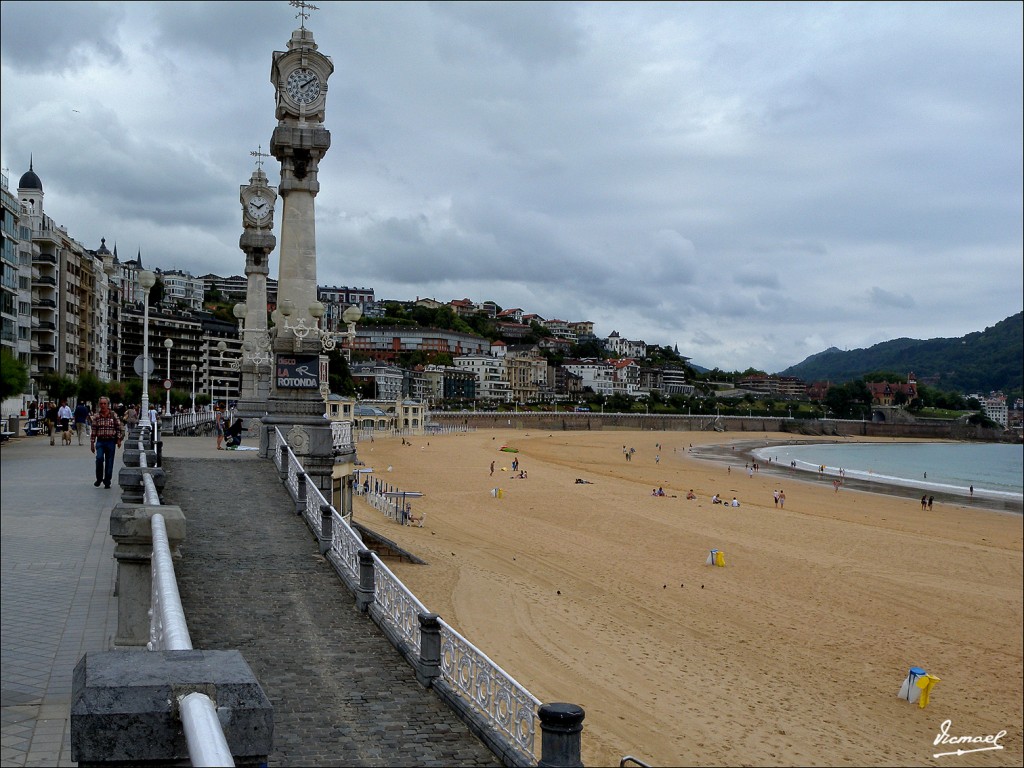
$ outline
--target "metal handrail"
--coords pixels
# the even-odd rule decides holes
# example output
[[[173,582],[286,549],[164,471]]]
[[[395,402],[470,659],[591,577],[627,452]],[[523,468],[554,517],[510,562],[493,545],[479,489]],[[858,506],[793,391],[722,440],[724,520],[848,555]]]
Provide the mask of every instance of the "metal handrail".
[[[195,767],[234,766],[233,757],[221,727],[214,702],[206,695],[197,691],[177,697],[188,748],[191,765]]]
[[[150,517],[152,541],[151,569],[152,573],[149,650],[186,651],[193,648],[177,584],[164,516],[157,512]],[[220,722],[215,704],[205,693],[193,692],[178,697],[179,712],[192,766],[234,766],[234,761]],[[157,507],[161,505],[155,484],[150,473],[143,473],[145,505]],[[140,465],[146,467],[146,454],[143,449],[140,453]]]
[[[152,556],[152,586],[153,604],[151,620],[151,638],[148,646],[150,650],[192,650],[192,645],[176,581],[174,567],[163,515],[155,512],[151,518],[153,547]]]

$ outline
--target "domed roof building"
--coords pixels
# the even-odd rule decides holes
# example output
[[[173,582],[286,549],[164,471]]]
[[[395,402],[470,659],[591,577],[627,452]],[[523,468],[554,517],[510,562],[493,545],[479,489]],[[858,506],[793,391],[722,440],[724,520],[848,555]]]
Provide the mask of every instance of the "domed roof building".
[[[30,170],[23,174],[19,182],[19,189],[34,190],[42,191],[43,189],[41,181],[38,176],[34,171],[32,158],[30,156]]]

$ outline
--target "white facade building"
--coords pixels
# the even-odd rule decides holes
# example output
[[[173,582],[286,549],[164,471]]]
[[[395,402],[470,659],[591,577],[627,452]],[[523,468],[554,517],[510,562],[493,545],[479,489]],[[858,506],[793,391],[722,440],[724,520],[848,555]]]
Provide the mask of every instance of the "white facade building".
[[[478,399],[500,402],[510,402],[512,398],[511,388],[507,378],[505,360],[501,358],[482,355],[467,355],[454,358],[455,367],[472,372],[476,377],[476,395]]]
[[[163,303],[172,306],[178,306],[182,305],[189,310],[197,311],[203,309],[204,287],[204,280],[194,277],[188,272],[179,270],[161,271],[156,271],[164,285],[164,292]]]

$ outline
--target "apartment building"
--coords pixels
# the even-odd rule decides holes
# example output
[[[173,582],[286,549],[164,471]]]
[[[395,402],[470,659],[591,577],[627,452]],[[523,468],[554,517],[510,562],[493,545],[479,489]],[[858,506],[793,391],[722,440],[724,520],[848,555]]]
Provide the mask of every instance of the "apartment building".
[[[353,353],[362,353],[377,360],[394,361],[400,354],[408,352],[445,353],[454,357],[465,354],[480,354],[488,349],[489,342],[481,337],[452,330],[406,326],[364,326],[356,328],[356,336],[353,342]]]
[[[513,401],[522,403],[551,399],[553,392],[548,382],[547,361],[538,351],[535,345],[513,345],[505,348],[504,357],[507,377]]]
[[[506,362],[504,357],[496,357],[489,354],[478,353],[466,355],[454,358],[454,363],[457,368],[472,373],[476,379],[476,398],[498,402],[513,402],[512,391],[506,372]]]
[[[621,357],[639,358],[642,359],[647,356],[647,346],[645,342],[641,341],[631,341],[620,336],[617,331],[613,331],[605,341],[605,348],[610,352]]]
[[[23,307],[25,311],[25,343],[23,351],[19,349],[19,245],[21,237],[19,232],[20,204],[16,196],[10,192],[7,174],[0,174],[0,271],[0,343],[0,347],[5,348],[14,358],[20,358],[27,365],[29,361],[28,339],[30,324],[30,309],[27,305]]]

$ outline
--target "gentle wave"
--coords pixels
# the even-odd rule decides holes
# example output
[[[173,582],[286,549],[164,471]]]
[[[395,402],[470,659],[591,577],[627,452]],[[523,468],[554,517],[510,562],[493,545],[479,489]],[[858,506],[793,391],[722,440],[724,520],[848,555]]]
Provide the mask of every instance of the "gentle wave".
[[[804,444],[788,446],[773,446],[757,449],[753,453],[761,462],[770,460],[790,465],[801,471],[817,474],[824,463],[826,476],[839,477],[840,469],[849,478],[970,497],[972,484],[974,496],[1020,503],[1024,500],[1024,494],[1013,489],[1021,485],[1021,446],[1001,445],[852,443],[848,444]],[[888,471],[878,472],[868,467],[885,465]],[[978,482],[967,483],[964,477],[979,477]],[[801,457],[814,453],[814,462]]]

